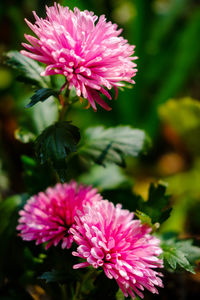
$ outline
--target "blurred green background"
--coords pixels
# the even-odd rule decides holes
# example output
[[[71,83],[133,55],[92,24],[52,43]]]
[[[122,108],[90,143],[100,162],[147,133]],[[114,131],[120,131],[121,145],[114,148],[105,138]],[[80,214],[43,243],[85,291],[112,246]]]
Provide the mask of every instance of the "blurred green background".
[[[131,179],[134,192],[146,196],[150,182],[156,182],[161,179],[168,183],[168,192],[173,195],[172,202],[174,207],[171,217],[163,226],[162,230],[176,231],[185,237],[193,237],[200,241],[200,94],[199,84],[200,76],[200,70],[199,66],[200,56],[200,5],[198,0],[79,0],[64,0],[59,2],[72,8],[76,6],[80,8],[94,11],[96,15],[105,14],[108,19],[116,23],[123,28],[123,35],[130,43],[136,45],[136,54],[139,58],[137,62],[139,70],[135,78],[136,84],[132,89],[120,90],[117,101],[113,100],[111,104],[112,112],[103,111],[100,106],[95,114],[92,109],[86,110],[78,102],[71,111],[69,119],[73,120],[74,124],[82,129],[92,125],[103,124],[107,126],[112,126],[122,124],[129,124],[135,127],[144,129],[152,139],[152,148],[147,155],[134,160],[130,160],[125,172]],[[21,44],[24,40],[24,33],[31,32],[25,23],[24,18],[34,21],[31,11],[35,10],[39,16],[45,16],[45,5],[52,5],[54,1],[31,0],[9,0],[0,2],[0,56],[1,60],[0,69],[0,202],[6,197],[18,193],[27,192],[26,185],[30,170],[25,169],[33,162],[27,160],[27,156],[35,157],[30,143],[23,143],[17,139],[16,129],[23,128],[37,134],[56,119],[56,110],[51,100],[30,109],[23,109],[33,92],[28,86],[16,80],[16,74],[6,66],[4,55],[8,50],[21,50]],[[191,278],[193,284],[199,281],[200,277]],[[40,179],[35,178],[35,182],[39,185]],[[22,154],[26,156],[21,159]],[[48,181],[41,188],[48,184]]]

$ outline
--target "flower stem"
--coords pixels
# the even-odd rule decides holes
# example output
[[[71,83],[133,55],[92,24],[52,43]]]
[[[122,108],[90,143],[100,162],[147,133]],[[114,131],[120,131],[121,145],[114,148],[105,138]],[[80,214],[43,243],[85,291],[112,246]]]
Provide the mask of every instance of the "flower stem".
[[[61,295],[61,299],[64,300],[68,300],[69,299],[66,286],[63,284],[61,286],[60,284]]]
[[[65,95],[60,94],[59,96],[60,104],[61,104],[60,107],[59,112],[58,121],[62,121],[65,120],[66,114],[69,107],[69,91],[68,88],[65,94]]]
[[[91,281],[94,282],[96,278],[99,274],[99,272],[98,271],[94,269],[90,269],[82,278],[81,282],[77,282],[74,297],[73,295],[73,300],[77,300],[81,299],[81,295],[82,289],[87,282],[87,281]]]

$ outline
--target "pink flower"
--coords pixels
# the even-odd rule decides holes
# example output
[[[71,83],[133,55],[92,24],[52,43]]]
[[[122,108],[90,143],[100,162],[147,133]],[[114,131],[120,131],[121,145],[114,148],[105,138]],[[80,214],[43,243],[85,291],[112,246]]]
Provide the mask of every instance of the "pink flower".
[[[132,57],[134,46],[130,46],[127,41],[123,37],[119,36],[122,31],[121,29],[117,30],[117,25],[106,21],[104,14],[99,18],[89,11],[81,11],[75,7],[73,12],[67,7],[63,7],[55,3],[53,7],[46,7],[46,11],[47,15],[46,19],[39,18],[33,11],[36,21],[34,25],[27,20],[25,21],[35,34],[37,38],[30,35],[24,35],[30,44],[22,44],[28,51],[21,51],[22,54],[26,56],[41,62],[47,65],[46,70],[40,75],[44,76],[48,75],[61,74],[66,77],[66,82],[65,86],[69,83],[69,89],[75,88],[77,96],[82,96],[88,100],[95,111],[96,107],[95,101],[106,110],[111,110],[106,102],[101,99],[100,94],[103,94],[110,99],[112,98],[106,89],[110,90],[113,86],[117,92],[117,87],[124,85],[123,82],[135,83],[132,79],[135,75],[137,70],[136,65],[133,61],[138,57]]]
[[[97,192],[97,190],[90,187],[82,186],[83,185],[78,186],[76,182],[73,181],[68,184],[56,184],[56,186],[52,188],[48,188],[45,192],[41,192],[37,195],[35,195],[29,199],[23,209],[19,213],[21,216],[17,230],[21,231],[20,237],[27,241],[36,240],[36,244],[47,242],[46,250],[52,245],[56,246],[62,240],[62,248],[70,248],[73,241],[73,236],[68,232],[74,221],[74,217],[76,214],[77,209],[82,210],[82,206],[89,202],[91,206],[96,201],[103,199]]]
[[[153,269],[163,267],[163,261],[157,257],[162,253],[157,237],[150,236],[151,229],[145,225],[141,224],[140,220],[133,220],[133,214],[127,210],[121,209],[121,205],[115,206],[106,200],[102,200],[92,207],[88,205],[84,206],[84,211],[79,211],[75,218],[76,224],[69,230],[73,235],[75,242],[79,245],[76,252],[71,253],[74,255],[84,259],[86,261],[73,266],[76,269],[91,265],[95,268],[102,267],[107,277],[111,279],[114,278],[127,298],[129,294],[134,300],[136,294],[143,298],[142,291],[146,288],[153,293],[158,293],[156,286],[162,287],[162,282],[160,278],[161,274]]]

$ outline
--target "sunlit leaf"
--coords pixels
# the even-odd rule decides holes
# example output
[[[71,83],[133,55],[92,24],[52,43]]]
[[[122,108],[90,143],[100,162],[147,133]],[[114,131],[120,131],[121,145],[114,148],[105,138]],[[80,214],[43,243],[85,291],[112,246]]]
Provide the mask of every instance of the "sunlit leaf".
[[[11,51],[7,53],[7,64],[13,68],[16,69],[19,74],[19,79],[26,82],[42,87],[48,87],[50,84],[50,77],[48,76],[42,77],[40,74],[45,70],[37,62],[21,54],[20,52],[16,51]]]
[[[129,185],[131,181],[125,174],[123,174],[121,168],[113,164],[107,164],[106,167],[95,165],[90,168],[90,170],[83,174],[79,177],[79,181],[85,184],[92,185],[99,188],[100,189],[113,189],[120,186]]]
[[[108,163],[114,163],[124,167],[125,165],[125,156],[137,157],[140,153],[145,152],[149,144],[149,141],[144,131],[138,129],[134,129],[129,126],[119,126],[105,129],[102,125],[98,127],[92,127],[87,129],[83,138],[82,144],[79,149],[79,153],[89,159],[101,165],[105,165]]]

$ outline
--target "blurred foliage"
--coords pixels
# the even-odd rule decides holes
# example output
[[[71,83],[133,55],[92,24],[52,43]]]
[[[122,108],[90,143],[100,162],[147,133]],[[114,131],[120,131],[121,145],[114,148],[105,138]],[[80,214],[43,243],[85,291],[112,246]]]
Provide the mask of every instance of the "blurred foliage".
[[[148,205],[148,194],[151,181],[155,183],[160,179],[168,183],[167,192],[172,195],[170,203],[173,207],[170,218],[161,225],[160,232],[165,237],[165,232],[176,231],[179,237],[196,238],[195,244],[199,247],[200,231],[200,156],[200,120],[199,89],[200,71],[199,67],[200,49],[199,37],[200,27],[200,8],[198,0],[102,0],[98,1],[90,0],[58,1],[65,5],[93,11],[98,15],[105,14],[107,18],[123,28],[123,34],[131,44],[136,44],[138,71],[135,88],[120,90],[117,101],[111,101],[112,111],[108,113],[99,108],[97,114],[91,110],[85,110],[77,98],[72,95],[72,101],[76,102],[69,112],[68,119],[83,132],[88,127],[102,125],[109,128],[118,125],[129,125],[134,128],[142,128],[148,133],[153,142],[151,151],[136,158],[128,158],[127,168],[123,171],[119,166],[109,164],[105,167],[86,163],[85,158],[74,156],[69,166],[69,177],[78,177],[81,182],[94,185],[102,191],[104,197],[133,211],[138,208],[138,201],[144,194],[144,209],[140,208],[143,219]],[[29,70],[29,62],[42,69],[41,65],[21,56],[18,52],[10,52],[10,59],[16,58],[14,73],[5,62],[5,52],[12,50],[21,50],[24,39],[23,34],[31,32],[24,21],[24,17],[33,22],[32,10],[36,10],[39,16],[44,17],[45,5],[52,5],[54,0],[10,0],[0,2],[0,21],[2,30],[0,34],[0,155],[0,205],[1,211],[0,220],[1,224],[0,229],[1,246],[0,255],[0,299],[48,299],[46,293],[51,294],[51,299],[64,299],[67,293],[73,297],[78,286],[71,290],[65,290],[62,285],[51,282],[44,286],[45,279],[53,278],[57,275],[61,276],[60,270],[68,270],[72,263],[65,252],[58,249],[49,251],[47,259],[43,247],[36,247],[31,243],[24,244],[17,236],[15,229],[19,210],[27,198],[55,183],[57,179],[51,167],[46,164],[42,165],[36,160],[32,145],[35,138],[58,119],[57,107],[53,97],[28,109],[25,108],[37,88],[46,88],[50,84],[54,87],[61,87],[64,83],[62,78],[58,76],[50,80],[47,76],[42,78],[36,72],[33,80],[24,79],[24,70]],[[179,265],[190,269],[188,263],[196,248],[188,241],[183,242],[178,237],[164,240],[165,256],[171,269]],[[177,281],[181,276],[167,274],[165,288],[160,294],[160,299],[173,297],[178,286],[178,297],[184,293],[184,299],[198,298],[199,292],[198,276],[191,277],[185,275],[183,282]],[[110,289],[113,282],[97,276],[89,279],[90,290],[93,286],[93,299],[106,298],[105,293],[111,291],[110,299],[124,299],[115,285]],[[156,204],[157,195],[151,197],[158,209],[169,208],[168,199],[164,198],[162,207]],[[37,92],[33,102],[45,100],[46,95]],[[83,299],[88,299],[87,290],[82,290]],[[105,140],[98,142],[105,151]],[[145,300],[155,297],[145,293]],[[60,261],[55,261],[55,254],[60,257]],[[173,285],[173,294],[169,293]],[[121,155],[117,152],[121,163]],[[20,76],[16,73],[21,70]],[[83,270],[82,279],[85,275]]]
[[[89,173],[85,173],[83,174],[78,178],[79,182],[96,187],[100,190],[114,189],[123,186],[127,186],[131,187],[132,181],[127,175],[122,172],[122,169],[117,166],[113,164],[109,164],[105,166],[107,167],[94,165],[91,168]]]
[[[184,98],[177,100],[169,100],[163,105],[159,107],[159,113],[162,120],[176,132],[186,145],[188,150],[194,155],[199,155],[200,151],[200,145],[199,141],[200,133],[200,102],[196,100],[192,99],[188,97],[189,98]]]

